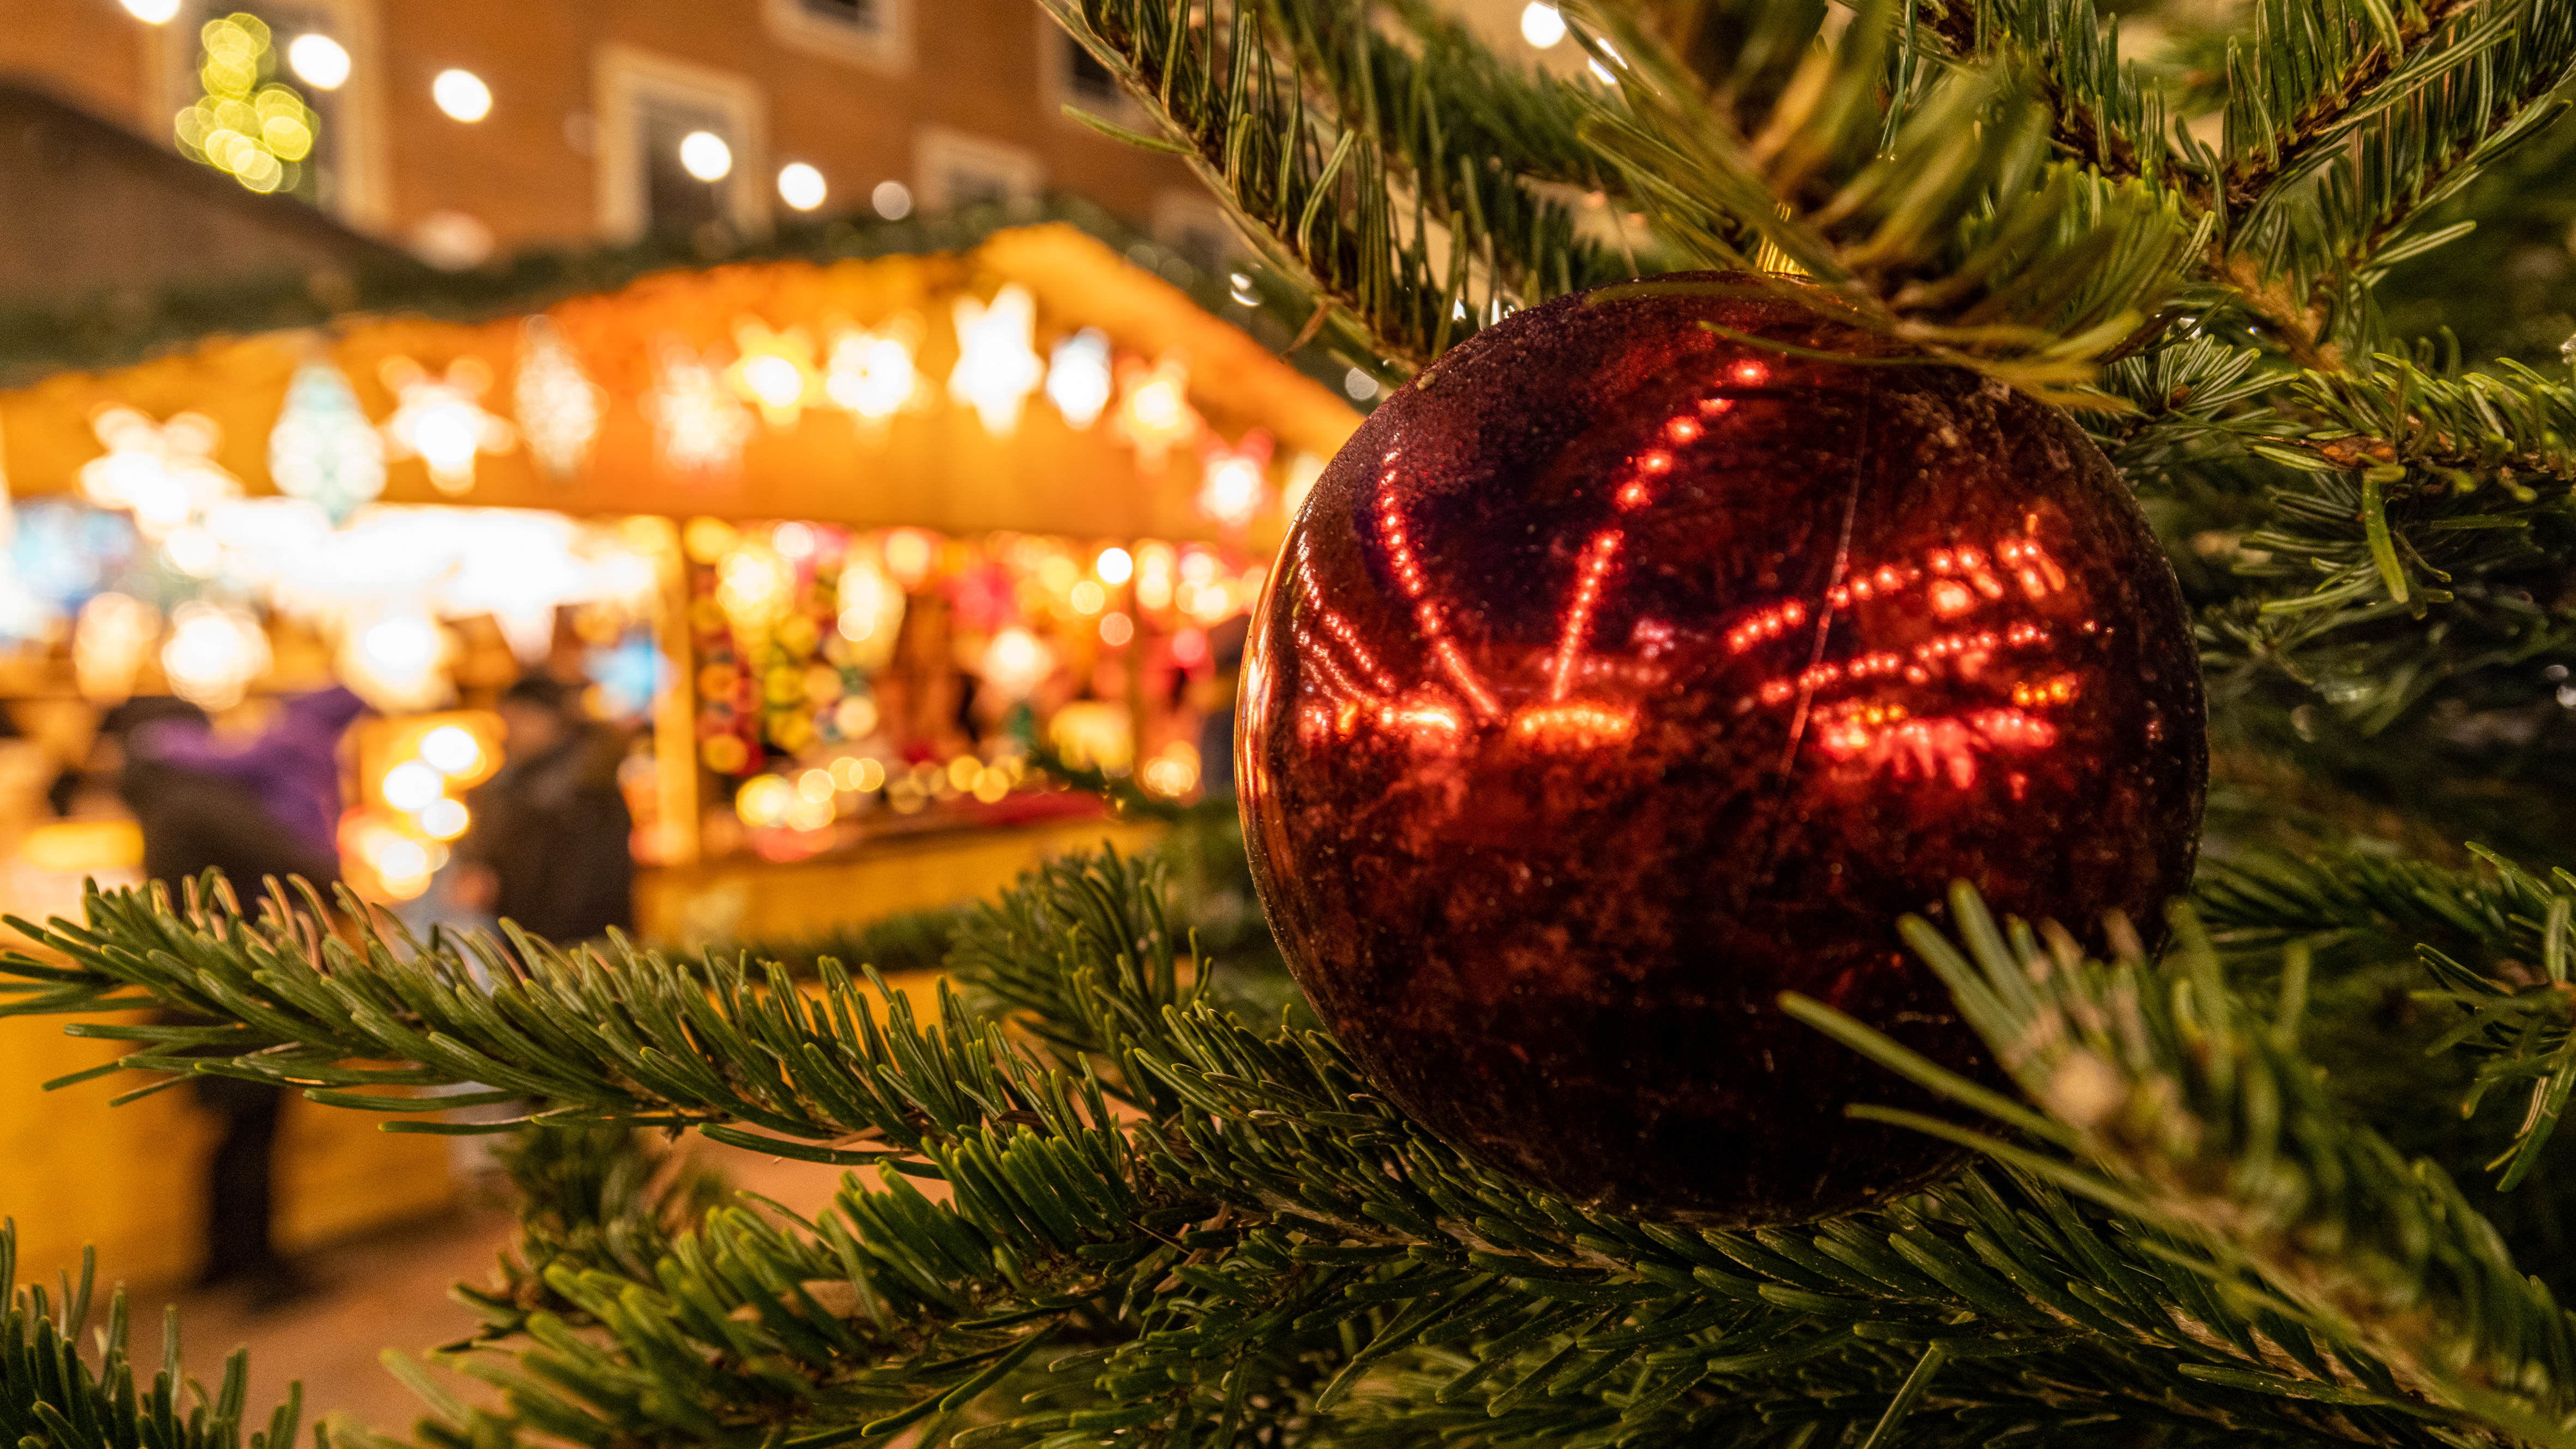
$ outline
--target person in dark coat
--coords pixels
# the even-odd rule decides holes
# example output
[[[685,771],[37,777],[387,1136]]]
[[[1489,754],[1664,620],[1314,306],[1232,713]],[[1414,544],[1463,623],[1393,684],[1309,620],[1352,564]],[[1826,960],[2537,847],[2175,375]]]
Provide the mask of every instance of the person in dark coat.
[[[243,905],[254,908],[268,878],[301,877],[326,894],[339,878],[338,860],[328,835],[302,817],[323,811],[307,771],[290,771],[298,786],[282,795],[254,771],[207,768],[227,753],[213,742],[204,710],[174,697],[142,697],[120,706],[102,722],[102,733],[124,751],[117,789],[137,819],[144,843],[144,875],[168,888],[175,904],[185,902],[185,885],[209,869],[220,870]],[[274,1244],[273,1153],[285,1095],[281,1089],[232,1078],[203,1075],[194,1084],[197,1101],[221,1120],[219,1139],[208,1168],[205,1256],[197,1279],[201,1286],[240,1286],[257,1307],[271,1307],[301,1295],[307,1284]],[[323,706],[331,745],[354,711],[334,700]],[[289,704],[288,727],[300,731],[315,711]],[[289,753],[304,752],[300,738]],[[261,749],[256,743],[235,760]]]
[[[456,895],[460,903],[495,915],[548,942],[568,944],[603,936],[611,927],[631,931],[633,920],[632,820],[616,778],[623,748],[612,730],[577,716],[571,689],[548,676],[530,676],[510,686],[500,701],[507,763],[467,797],[470,825],[456,851],[461,868]]]

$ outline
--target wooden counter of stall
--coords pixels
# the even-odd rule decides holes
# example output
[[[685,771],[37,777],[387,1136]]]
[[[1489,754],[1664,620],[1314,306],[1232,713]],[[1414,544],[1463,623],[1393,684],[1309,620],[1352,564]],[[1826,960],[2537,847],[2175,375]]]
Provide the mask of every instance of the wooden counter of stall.
[[[146,1082],[123,1073],[46,1092],[42,1083],[109,1062],[129,1044],[63,1036],[64,1017],[0,1018],[0,1212],[17,1222],[22,1281],[49,1282],[59,1268],[77,1273],[83,1245],[96,1246],[105,1282],[176,1284],[195,1271],[202,1253],[205,1166],[215,1142],[215,1122],[180,1088],[112,1108],[110,1099]],[[732,921],[756,921],[783,939],[900,912],[988,896],[1047,857],[1106,842],[1127,853],[1151,843],[1152,825],[1093,818],[920,835],[790,864],[735,858],[641,871],[637,884],[639,925],[649,940],[721,938]],[[275,1153],[279,1242],[290,1254],[447,1212],[458,1202],[447,1138],[379,1132],[377,1116],[290,1100]],[[931,977],[895,980],[927,1020],[936,1009]],[[77,881],[59,883],[51,910],[76,911]]]

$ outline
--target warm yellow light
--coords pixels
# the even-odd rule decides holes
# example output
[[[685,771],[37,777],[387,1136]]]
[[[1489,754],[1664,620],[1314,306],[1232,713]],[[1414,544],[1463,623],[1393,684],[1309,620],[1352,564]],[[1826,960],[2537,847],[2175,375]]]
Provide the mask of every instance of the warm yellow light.
[[[1134,627],[1132,619],[1123,612],[1112,612],[1102,618],[1099,629],[1102,641],[1111,647],[1124,647],[1133,639]]]
[[[798,778],[796,787],[798,794],[806,800],[821,802],[830,800],[836,788],[832,773],[826,769],[814,768],[803,772]]]
[[[872,206],[882,218],[899,221],[911,212],[913,205],[912,195],[907,187],[899,181],[889,180],[878,184],[871,193]]]
[[[946,772],[951,785],[961,792],[971,790],[984,771],[983,762],[971,755],[961,755],[951,761]]]
[[[790,809],[798,800],[795,789],[780,775],[763,773],[746,782],[736,794],[736,811],[745,824],[757,827],[772,827],[784,824]]]
[[[493,100],[491,91],[482,79],[469,71],[451,68],[440,72],[433,80],[432,97],[439,109],[452,119],[466,123],[478,122],[488,116]]]
[[[1519,26],[1524,40],[1534,48],[1543,50],[1551,48],[1561,41],[1566,33],[1566,25],[1558,8],[1544,0],[1532,0],[1522,11]]]
[[[381,782],[381,792],[387,804],[406,813],[415,813],[425,809],[444,794],[446,779],[437,769],[419,760],[409,760],[396,765],[387,771]]]
[[[1110,585],[1124,584],[1133,574],[1133,558],[1126,549],[1114,546],[1102,550],[1095,560],[1094,571],[1101,580]]]
[[[428,849],[418,842],[406,839],[396,838],[383,843],[372,861],[388,888],[397,888],[424,880],[430,872],[430,859]]]
[[[179,8],[177,0],[122,0],[123,6],[133,17],[151,25],[165,24],[175,17]]]
[[[711,132],[701,130],[692,132],[682,138],[677,152],[684,169],[693,177],[703,182],[713,183],[726,177],[734,167],[731,147],[720,137]]]
[[[977,800],[987,804],[996,803],[1008,795],[1013,782],[1008,772],[1000,768],[987,767],[977,774],[969,790]]]
[[[746,360],[743,369],[743,379],[747,390],[753,394],[754,400],[769,408],[785,409],[800,401],[804,391],[805,376],[790,359],[775,354]]]
[[[417,818],[422,830],[434,838],[442,840],[452,840],[462,835],[470,824],[470,815],[466,805],[458,800],[443,798],[432,802],[419,812]]]
[[[348,51],[329,36],[318,33],[307,33],[296,38],[287,50],[287,62],[299,78],[322,90],[335,90],[345,83],[351,73],[352,61]]]
[[[828,194],[828,186],[821,172],[809,163],[792,162],[781,169],[777,181],[780,196],[791,208],[801,211],[811,211],[822,205]]]
[[[1106,593],[1100,584],[1089,580],[1082,580],[1070,590],[1069,600],[1075,611],[1086,616],[1099,613],[1106,605]]]
[[[435,727],[420,739],[418,751],[422,759],[447,776],[461,777],[473,774],[483,762],[483,749],[471,732],[457,725],[449,724]]]

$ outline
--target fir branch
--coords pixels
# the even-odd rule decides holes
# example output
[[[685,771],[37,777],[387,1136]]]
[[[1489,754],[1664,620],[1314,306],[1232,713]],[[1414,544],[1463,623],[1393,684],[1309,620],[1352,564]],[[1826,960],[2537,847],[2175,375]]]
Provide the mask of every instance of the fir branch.
[[[2391,1376],[2380,1388],[2443,1407],[2511,1442],[2567,1444],[2576,1326],[2537,1284],[2514,1270],[2495,1234],[2435,1167],[2407,1163],[2367,1128],[2346,1120],[2281,1028],[2260,1018],[2230,991],[2188,911],[2176,915],[2182,946],[2169,966],[2085,961],[2062,931],[2046,943],[2018,921],[1999,927],[1964,885],[1950,897],[1960,944],[1916,919],[1904,931],[2024,1092],[2050,1114],[2039,1151],[1899,1112],[1856,1110],[1967,1142],[2133,1219],[2222,1293],[2267,1304],[2271,1322],[2349,1365],[2359,1352]],[[1817,1004],[1793,1003],[1795,1011],[1919,1082],[1939,1088],[1941,1069]]]
[[[542,998],[564,1037],[650,1034],[652,1053],[577,1055],[550,1070],[551,1041],[505,1042],[492,1023],[521,1021],[528,981],[554,982],[571,964],[521,939],[531,970],[478,987],[450,941],[424,947],[428,965],[292,928],[280,908],[254,928],[209,890],[186,921],[101,893],[86,925],[51,928],[72,967],[14,958],[49,1010],[103,1010],[128,983],[237,1021],[247,1053],[209,1065],[243,1072],[360,1049],[409,1077],[552,1073],[601,1116],[655,1111],[724,1135],[723,1114],[779,1132],[789,1102],[853,1090],[828,1056],[918,1109],[913,1145],[808,1228],[725,1209],[651,1265],[555,1262],[546,1287],[583,1320],[537,1310],[516,1366],[465,1359],[505,1391],[505,1414],[439,1404],[421,1439],[439,1449],[495,1448],[532,1434],[591,1445],[845,1443],[919,1428],[964,1445],[1053,1443],[1120,1430],[1165,1441],[1387,1443],[1452,1413],[1503,1443],[1680,1443],[1763,1421],[1857,1436],[1883,1420],[1933,1345],[1952,1361],[1918,1391],[1907,1433],[1952,1443],[2014,1430],[2082,1443],[2109,1421],[2191,1435],[2417,1445],[2446,1437],[2368,1352],[2304,1339],[2260,1294],[2213,1281],[2161,1231],[2103,1222],[2031,1176],[1968,1177],[1908,1205],[1807,1228],[1728,1233],[1618,1218],[1535,1193],[1449,1151],[1372,1093],[1325,1037],[1256,1031],[1210,1008],[1157,966],[1149,877],[1106,863],[1032,877],[1005,903],[972,987],[1028,1000],[1055,1054],[1036,1060],[947,1001],[939,1025],[870,1027],[840,981],[797,1012],[719,963],[680,968],[643,953],[586,966],[584,988]],[[1113,1114],[1093,1064],[1127,1083],[1137,1108]],[[948,1203],[922,1200],[906,1174],[943,1179]],[[855,1101],[832,1109],[836,1127],[878,1115]]]
[[[103,1328],[90,1328],[96,1273],[95,1253],[85,1250],[79,1281],[61,1280],[59,1302],[41,1286],[19,1284],[15,1221],[0,1220],[0,1347],[0,1443],[37,1449],[294,1449],[302,1412],[301,1384],[290,1385],[287,1399],[271,1413],[264,1429],[248,1428],[248,1354],[238,1350],[227,1358],[223,1376],[212,1394],[184,1371],[176,1306],[165,1318],[162,1361],[146,1387],[138,1384],[132,1351],[127,1295],[121,1287],[111,1296]],[[324,1429],[314,1426],[315,1449],[330,1449]]]

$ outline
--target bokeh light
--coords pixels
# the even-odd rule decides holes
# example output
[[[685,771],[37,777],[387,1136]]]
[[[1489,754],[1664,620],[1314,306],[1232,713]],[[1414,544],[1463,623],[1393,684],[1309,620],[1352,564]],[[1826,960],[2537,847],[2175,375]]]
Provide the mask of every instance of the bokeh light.
[[[287,61],[297,77],[321,90],[335,90],[346,82],[352,70],[352,60],[346,49],[330,37],[319,33],[307,33],[296,38],[287,49]]]
[[[440,72],[433,80],[432,97],[439,109],[452,119],[466,123],[479,122],[489,114],[493,101],[492,93],[484,81],[470,71],[452,68]]]
[[[821,206],[828,196],[828,186],[821,172],[809,163],[791,162],[780,170],[777,181],[780,197],[791,207],[800,211],[811,211]]]
[[[679,142],[678,155],[683,168],[695,179],[711,183],[721,180],[731,172],[733,165],[732,149],[722,138],[709,131],[700,130],[689,133]]]

